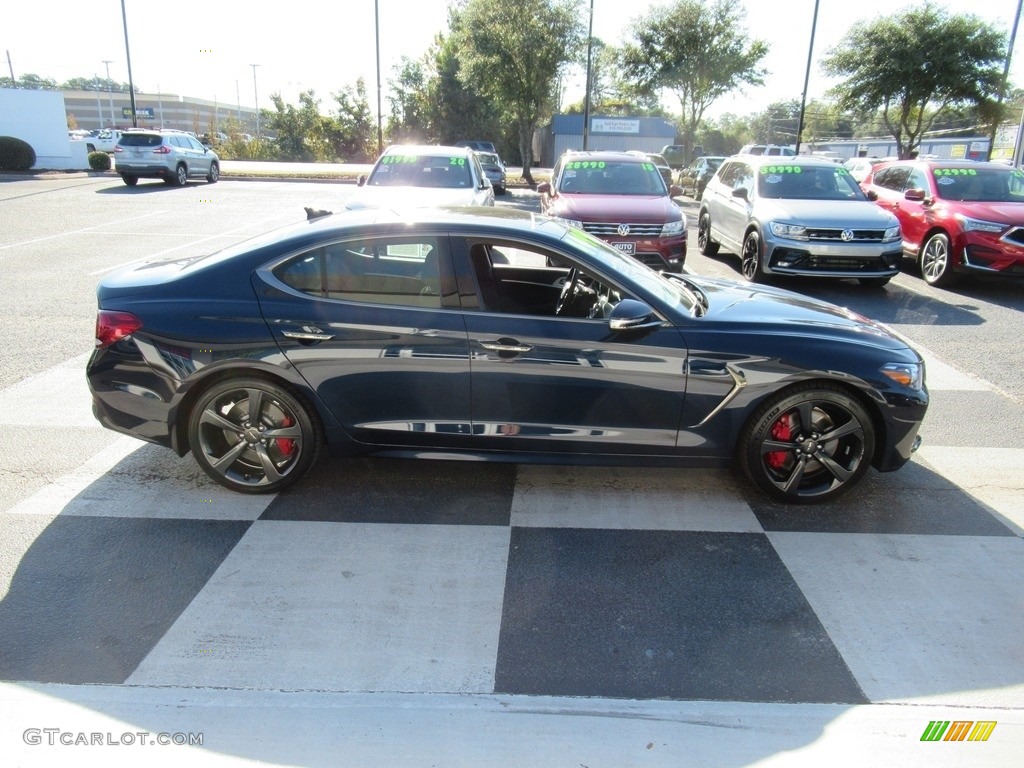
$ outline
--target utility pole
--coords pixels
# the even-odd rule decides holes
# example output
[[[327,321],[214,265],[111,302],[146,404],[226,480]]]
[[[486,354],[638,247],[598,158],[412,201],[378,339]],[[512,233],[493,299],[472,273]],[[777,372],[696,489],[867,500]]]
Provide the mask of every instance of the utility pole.
[[[256,117],[256,133],[257,139],[261,138],[260,123],[258,100],[258,95],[256,73],[256,68],[261,65],[257,64],[250,64],[253,70],[254,88],[254,94]]]
[[[804,124],[804,120],[809,83],[809,79],[812,62],[814,42],[819,6],[819,0],[815,0],[815,4],[812,25],[803,92],[796,138],[795,152],[798,156],[800,152]]]
[[[591,0],[590,7],[590,14],[588,31],[587,54],[586,81],[586,89],[584,103],[583,150],[588,151],[589,128],[591,101],[591,91],[592,47],[593,35],[592,37],[594,5],[594,0]]]
[[[6,53],[8,66],[9,66],[10,75],[12,83],[12,87],[17,87],[17,82],[15,78],[14,73],[13,67],[9,50],[7,50]]]

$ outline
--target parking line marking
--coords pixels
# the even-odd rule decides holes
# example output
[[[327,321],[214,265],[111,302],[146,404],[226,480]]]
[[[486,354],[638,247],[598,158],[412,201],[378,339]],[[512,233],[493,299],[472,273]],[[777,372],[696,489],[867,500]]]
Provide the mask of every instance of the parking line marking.
[[[113,225],[127,221],[132,221],[165,214],[168,211],[162,210],[126,219],[121,219],[80,229],[14,243],[6,245],[0,245],[0,250],[5,250],[16,247],[38,243],[73,235],[86,233],[99,228]]]

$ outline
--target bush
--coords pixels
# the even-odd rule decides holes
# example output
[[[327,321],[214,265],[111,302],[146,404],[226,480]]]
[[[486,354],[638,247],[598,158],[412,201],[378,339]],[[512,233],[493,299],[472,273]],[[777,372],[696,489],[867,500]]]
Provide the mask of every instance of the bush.
[[[26,142],[18,138],[7,136],[0,136],[0,170],[7,171],[27,171],[36,163],[36,155],[34,149]]]
[[[111,169],[111,161],[110,156],[105,152],[99,151],[95,151],[88,154],[88,161],[91,169],[97,171],[107,171]]]

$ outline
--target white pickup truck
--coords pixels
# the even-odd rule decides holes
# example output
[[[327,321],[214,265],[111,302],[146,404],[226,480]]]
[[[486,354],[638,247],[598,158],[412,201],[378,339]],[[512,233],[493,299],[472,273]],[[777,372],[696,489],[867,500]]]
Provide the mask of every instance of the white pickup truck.
[[[113,129],[105,129],[93,136],[89,136],[85,138],[87,146],[89,152],[98,151],[113,153],[118,142],[122,135],[121,131]]]

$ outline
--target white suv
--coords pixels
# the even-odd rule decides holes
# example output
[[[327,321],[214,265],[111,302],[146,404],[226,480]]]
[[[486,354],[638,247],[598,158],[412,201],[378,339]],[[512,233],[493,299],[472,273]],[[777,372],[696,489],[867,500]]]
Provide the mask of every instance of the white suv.
[[[127,185],[134,186],[140,177],[161,178],[166,183],[184,186],[190,177],[202,177],[212,184],[219,180],[219,157],[213,150],[203,145],[192,134],[176,131],[142,130],[124,132],[114,150],[115,168]]]

